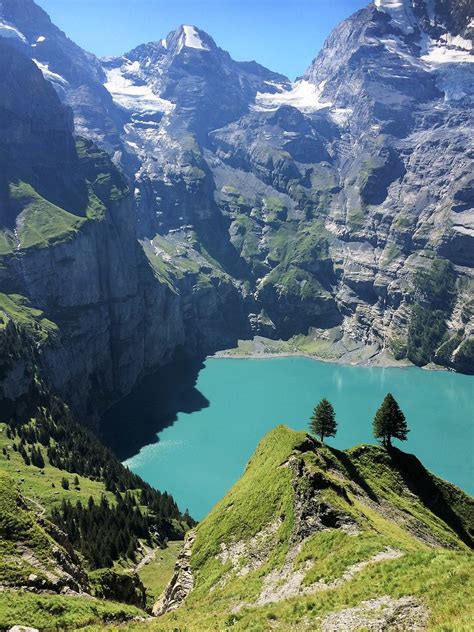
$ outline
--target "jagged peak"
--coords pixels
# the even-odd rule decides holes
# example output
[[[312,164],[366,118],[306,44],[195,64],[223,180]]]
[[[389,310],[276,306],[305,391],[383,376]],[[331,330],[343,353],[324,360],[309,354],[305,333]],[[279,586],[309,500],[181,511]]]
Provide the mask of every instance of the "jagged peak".
[[[217,47],[211,36],[204,31],[193,25],[183,24],[173,31],[169,33],[167,37],[160,42],[163,47],[167,50],[173,51],[175,53],[179,53],[184,50],[190,50],[202,52],[209,52]]]

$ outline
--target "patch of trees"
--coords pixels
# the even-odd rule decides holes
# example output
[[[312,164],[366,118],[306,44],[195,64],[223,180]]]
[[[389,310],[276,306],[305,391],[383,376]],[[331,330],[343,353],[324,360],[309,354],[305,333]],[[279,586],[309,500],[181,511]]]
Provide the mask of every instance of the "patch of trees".
[[[23,402],[11,411],[2,405],[2,421],[7,423],[6,435],[13,441],[13,448],[21,454],[26,465],[44,468],[46,457],[51,465],[74,476],[80,475],[104,483],[106,490],[115,494],[117,501],[115,505],[89,503],[85,506],[75,506],[71,509],[67,503],[55,512],[53,517],[85,555],[94,569],[99,564],[111,565],[118,556],[134,557],[140,538],[162,542],[167,538],[178,539],[183,537],[185,530],[195,524],[187,512],[183,516],[171,495],[159,492],[125,467],[116,457],[91,431],[77,423],[67,406],[53,394],[41,378],[38,359],[29,335],[19,325],[10,325],[6,339],[13,358],[23,358],[28,361],[32,377],[30,391]],[[64,489],[69,489],[69,479],[65,475],[60,483]],[[127,527],[126,522],[129,517],[132,523]],[[92,543],[90,539],[98,539],[97,543]],[[70,525],[73,529],[72,534],[68,531]],[[135,497],[143,507],[139,508]]]
[[[407,356],[415,365],[422,366],[434,360],[437,348],[442,344],[447,328],[446,321],[451,312],[455,285],[455,278],[453,266],[449,261],[442,259],[434,259],[429,270],[417,272],[414,279],[414,290],[412,299],[413,303],[411,309],[406,350]]]
[[[95,435],[75,422],[67,408],[52,396],[47,405],[36,410],[36,418],[25,424],[10,420],[7,430],[8,436],[14,440],[19,439],[17,450],[22,456],[26,465],[45,466],[42,450],[38,445],[44,446],[50,464],[63,471],[84,476],[104,483],[107,490],[116,494],[118,500],[117,507],[89,504],[85,507],[76,506],[71,510],[66,504],[51,517],[71,538],[72,544],[78,546],[90,563],[92,568],[99,568],[98,564],[109,566],[119,555],[133,558],[139,538],[159,537],[162,542],[165,538],[180,539],[185,529],[181,524],[192,526],[194,522],[187,513],[182,515],[171,495],[157,491],[121,464],[109,449],[102,445]],[[135,497],[129,490],[136,490],[141,504],[146,508],[146,516],[142,515],[140,510],[136,508]],[[69,479],[63,476],[60,485],[65,489],[69,489]],[[96,537],[103,542],[92,544],[89,539]],[[123,525],[129,517],[131,521],[128,531]],[[77,520],[80,528],[69,529]],[[134,513],[130,511],[130,507],[135,507]],[[128,539],[125,547],[124,537]]]
[[[68,408],[54,396],[50,396],[35,410],[35,418],[24,423],[13,418],[8,421],[7,435],[13,439],[20,438],[19,449],[22,455],[27,454],[26,449],[27,444],[33,445],[29,452],[36,455],[35,461],[41,462],[41,449],[33,447],[38,443],[45,447],[50,464],[62,470],[104,482],[107,490],[112,492],[139,489],[145,493],[151,505],[156,508],[162,508],[169,518],[180,520],[182,517],[174,500],[167,494],[161,494],[121,464],[110,449],[106,448],[92,432],[75,422]],[[30,460],[35,464],[30,455]]]
[[[381,441],[384,446],[389,450],[392,446],[392,439],[397,439],[401,441],[405,441],[409,431],[405,416],[396,400],[390,392],[385,397],[373,420],[373,434],[375,438]],[[337,428],[337,423],[334,409],[331,403],[327,399],[323,398],[315,408],[309,423],[310,429],[312,433],[320,438],[321,442],[324,442],[324,438],[336,436]]]
[[[136,554],[140,539],[149,545],[156,544],[166,525],[162,524],[156,515],[143,510],[139,504],[139,500],[134,493],[128,492],[124,494],[116,494],[115,503],[110,503],[104,495],[97,503],[91,495],[86,506],[79,501],[74,505],[69,501],[64,499],[59,507],[52,510],[51,518],[62,530],[68,534],[68,538],[75,549],[81,552],[86,559],[91,569],[111,567],[115,561],[121,558],[127,558],[136,562]]]

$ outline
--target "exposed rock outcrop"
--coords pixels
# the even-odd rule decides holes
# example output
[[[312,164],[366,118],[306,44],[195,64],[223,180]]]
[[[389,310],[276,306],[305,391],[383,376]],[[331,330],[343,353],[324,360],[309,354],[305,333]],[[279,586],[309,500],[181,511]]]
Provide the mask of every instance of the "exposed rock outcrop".
[[[372,632],[377,632],[381,630],[390,630],[401,632],[408,630],[415,632],[422,632],[427,629],[428,616],[429,614],[426,608],[419,600],[408,597],[403,597],[396,599],[385,596],[376,599],[364,601],[358,606],[333,613],[324,619],[321,628],[323,632],[351,632],[362,629]]]
[[[175,610],[182,605],[189,593],[192,591],[194,584],[193,572],[191,566],[191,557],[195,536],[194,531],[189,531],[185,538],[183,549],[178,558],[173,576],[160,599],[155,604],[152,611],[155,616],[160,616],[168,612]]]

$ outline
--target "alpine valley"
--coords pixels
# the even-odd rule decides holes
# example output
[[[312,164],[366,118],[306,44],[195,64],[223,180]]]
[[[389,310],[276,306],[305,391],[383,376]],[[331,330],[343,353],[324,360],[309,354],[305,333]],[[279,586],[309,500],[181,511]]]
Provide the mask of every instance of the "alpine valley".
[[[0,629],[87,630],[274,630],[472,630],[474,501],[460,489],[428,472],[415,456],[369,444],[340,452],[305,434],[278,425],[260,442],[242,477],[199,525],[172,500],[129,471],[97,437],[104,412],[181,354],[196,361],[215,352],[304,353],[328,360],[357,364],[414,365],[474,374],[474,12],[471,0],[377,0],[339,24],[302,77],[294,81],[255,62],[236,62],[197,26],[187,25],[115,58],[100,59],[73,43],[33,0],[0,0]]]

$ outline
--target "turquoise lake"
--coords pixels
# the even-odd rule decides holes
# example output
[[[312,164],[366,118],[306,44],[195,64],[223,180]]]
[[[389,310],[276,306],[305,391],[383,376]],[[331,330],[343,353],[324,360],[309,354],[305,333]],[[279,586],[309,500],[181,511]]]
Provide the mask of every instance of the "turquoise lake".
[[[160,376],[151,376],[141,388],[109,411],[105,420],[109,442],[130,469],[161,490],[170,492],[183,510],[187,508],[196,519],[201,519],[241,475],[259,440],[276,425],[285,424],[294,429],[306,429],[313,407],[324,396],[334,404],[338,423],[337,437],[328,441],[331,446],[344,449],[363,442],[374,442],[371,432],[372,419],[386,392],[392,392],[406,416],[410,430],[408,442],[394,444],[405,451],[413,453],[435,474],[456,484],[472,495],[474,491],[474,377],[443,371],[428,371],[415,368],[367,368],[324,363],[301,357],[269,359],[208,359],[183,391],[174,397],[176,380],[182,372],[179,368]],[[169,420],[163,419],[162,405],[169,408]],[[147,420],[145,429],[142,414]]]

